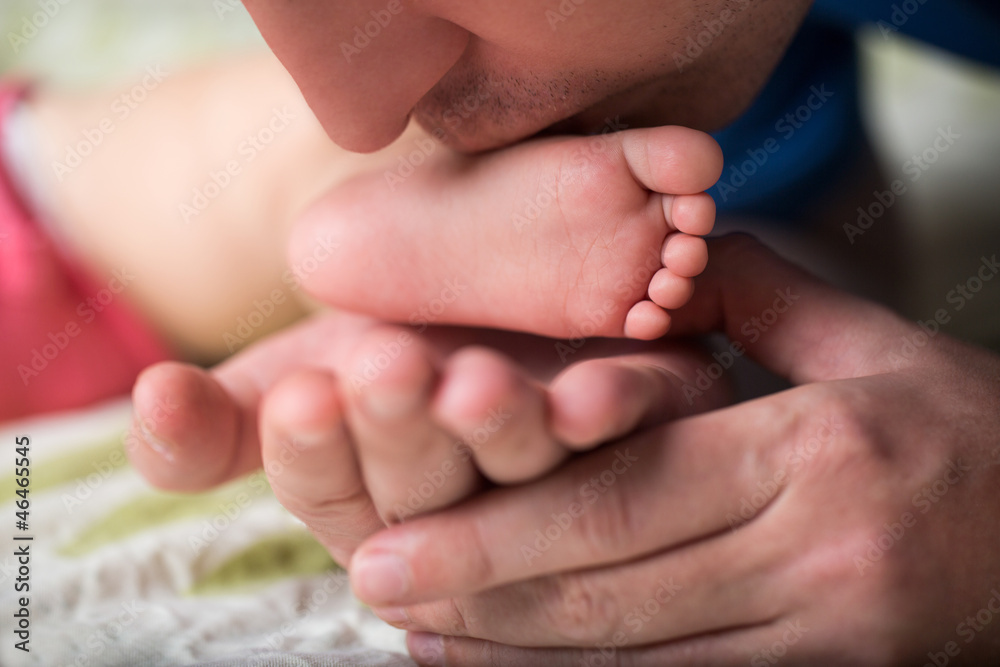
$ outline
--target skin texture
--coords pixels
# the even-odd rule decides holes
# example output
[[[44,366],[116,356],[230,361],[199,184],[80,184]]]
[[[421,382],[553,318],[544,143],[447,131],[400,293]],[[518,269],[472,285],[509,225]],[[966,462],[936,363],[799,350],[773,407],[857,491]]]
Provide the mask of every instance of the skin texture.
[[[317,250],[317,239],[337,247],[303,281],[310,294],[335,307],[395,322],[410,322],[417,304],[439,303],[443,310],[425,314],[438,323],[501,328],[557,338],[573,338],[580,334],[653,340],[662,337],[669,328],[669,310],[683,305],[693,294],[693,277],[702,271],[708,256],[702,236],[710,232],[715,220],[715,203],[704,191],[716,182],[722,169],[722,153],[715,141],[705,133],[673,127],[621,131],[593,139],[582,137],[549,138],[474,157],[458,155],[435,159],[388,186],[383,172],[367,173],[332,189],[303,217],[290,243],[292,264],[305,264]],[[393,290],[370,278],[373,272],[407,278],[393,281]],[[475,224],[448,224],[465,219]]]
[[[589,0],[567,15],[561,14],[559,1],[515,0],[501,3],[482,0],[401,0],[401,11],[358,53],[345,56],[342,44],[355,45],[356,31],[388,6],[380,0],[335,1],[303,0],[290,12],[282,2],[247,0],[246,4],[267,42],[291,73],[332,139],[349,150],[373,151],[398,138],[411,115],[430,133],[441,132],[445,141],[457,149],[476,151],[502,146],[546,130],[586,132],[600,129],[608,117],[619,116],[630,127],[676,124],[706,130],[719,129],[745,109],[767,79],[800,24],[810,3],[806,0],[700,0],[696,2],[663,2],[659,0]],[[708,32],[702,52],[684,61],[689,38],[714,28],[717,37]]]
[[[137,415],[152,420],[157,398],[179,406],[157,432],[176,441],[170,465],[152,449],[131,452],[138,469],[166,489],[208,487],[264,465],[278,496],[350,570],[355,592],[388,622],[411,631],[410,653],[425,665],[575,665],[600,655],[593,647],[613,643],[622,665],[746,665],[778,645],[784,665],[909,665],[955,641],[962,653],[949,664],[979,664],[1000,649],[997,630],[974,620],[1000,582],[995,564],[1000,508],[993,500],[1000,476],[994,435],[1000,424],[1000,358],[937,333],[934,337],[879,306],[831,288],[780,259],[746,236],[713,240],[698,299],[676,313],[676,329],[691,334],[723,331],[757,361],[796,384],[793,390],[723,409],[722,382],[711,383],[703,396],[689,393],[703,361],[687,352],[661,356],[651,363],[679,374],[682,386],[641,387],[635,357],[616,362],[639,392],[671,410],[658,416],[674,420],[598,449],[562,466],[557,458],[509,475],[505,482],[530,481],[547,468],[555,471],[531,483],[487,492],[443,512],[432,512],[482,488],[468,469],[449,478],[472,480],[464,489],[444,487],[401,526],[388,510],[400,501],[385,492],[408,482],[374,483],[368,473],[381,455],[398,458],[420,442],[414,434],[357,445],[346,436],[342,415],[354,409],[335,388],[370,346],[397,334],[363,318],[323,317],[244,352],[213,373],[152,369],[136,394]],[[431,330],[417,347],[424,359],[449,353],[471,339],[512,352],[543,381],[550,376],[552,349],[515,335]],[[573,383],[556,380],[549,391],[560,412],[573,408]],[[609,350],[595,347],[576,373],[610,362]],[[442,470],[440,458],[407,461],[416,472]],[[322,358],[319,369],[292,374],[302,355]],[[764,333],[756,326],[770,309],[783,311]],[[493,454],[499,458],[520,439],[501,437]],[[155,375],[186,383],[166,391]],[[392,573],[402,573],[406,582],[391,590]],[[440,386],[461,376],[453,365]],[[579,375],[577,390],[594,386]],[[635,614],[653,598],[645,617]],[[406,375],[406,361],[392,368]]]
[[[280,497],[350,569],[355,592],[389,622],[412,631],[410,652],[425,665],[602,665],[597,647],[615,644],[614,662],[635,665],[839,664],[915,664],[949,649],[950,664],[979,664],[1000,653],[998,624],[972,626],[966,619],[987,605],[1000,580],[996,564],[1000,512],[995,445],[1000,412],[1000,358],[938,334],[930,335],[878,306],[827,287],[744,237],[714,241],[693,302],[676,314],[675,331],[696,335],[722,331],[758,362],[797,385],[789,391],[723,409],[708,399],[690,415],[581,455],[568,464],[553,456],[525,470],[498,470],[487,460],[479,464],[511,487],[484,492],[471,469],[425,509],[439,511],[395,525],[389,490],[400,482],[372,476],[379,456],[413,447],[434,455],[423,427],[413,439],[388,428],[358,444],[343,435],[362,429],[341,389],[345,365],[291,372],[329,341],[315,323],[235,358],[213,377],[164,367],[150,372],[136,390],[138,418],[172,391],[190,404],[153,434],[173,450],[168,462],[152,448],[132,452],[138,467],[164,487],[204,488],[309,447],[272,481]],[[293,4],[251,0],[248,7],[273,49],[294,77],[331,138],[349,150],[373,151],[393,141],[412,117],[449,145],[470,152],[500,147],[545,132],[591,131],[616,114],[631,127],[677,123],[712,130],[738,115],[763,84],[802,19],[809,3],[777,0],[738,3],[589,0],[552,29],[543,12],[559,3],[411,2],[350,63],[340,48],[383,4],[310,0]],[[595,503],[529,562],[523,549],[579,496],[579,488],[612,467],[618,455],[639,457],[627,483],[607,484]],[[430,344],[402,376],[430,415],[440,372]],[[726,8],[736,18],[680,71],[673,55]],[[773,325],[755,338],[745,327],[777,305],[775,292],[792,294]],[[535,406],[510,360],[500,364],[516,394]],[[635,629],[628,613],[652,597],[660,607]],[[471,95],[481,103],[459,122],[447,114]],[[672,404],[660,386],[638,392]],[[315,477],[323,464],[336,474]]]

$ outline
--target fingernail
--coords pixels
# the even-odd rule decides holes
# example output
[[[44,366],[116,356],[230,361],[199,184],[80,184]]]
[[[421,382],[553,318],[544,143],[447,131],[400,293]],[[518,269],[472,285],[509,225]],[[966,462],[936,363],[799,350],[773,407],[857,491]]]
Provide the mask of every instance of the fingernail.
[[[382,620],[390,624],[404,624],[410,622],[410,618],[404,607],[389,607],[387,608],[374,608],[373,613]]]
[[[424,633],[409,633],[407,640],[407,647],[412,657],[421,665],[425,667],[446,667],[443,637],[440,635]]]
[[[363,601],[373,606],[398,602],[410,590],[410,578],[407,566],[403,560],[394,554],[374,554],[353,565],[352,579],[356,595]]]
[[[170,444],[154,435],[142,421],[138,421],[140,433],[145,443],[155,452],[167,461],[171,463],[175,461],[175,456],[174,447]]]

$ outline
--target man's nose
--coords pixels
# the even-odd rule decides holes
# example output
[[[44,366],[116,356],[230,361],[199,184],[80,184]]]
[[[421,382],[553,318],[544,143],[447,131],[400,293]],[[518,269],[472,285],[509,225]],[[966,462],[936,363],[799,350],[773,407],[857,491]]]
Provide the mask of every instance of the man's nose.
[[[460,58],[468,44],[469,33],[452,23],[420,11],[404,0],[358,0],[345,2],[326,0],[299,0],[295,2],[276,2],[272,0],[245,0],[245,4],[271,48],[289,71],[330,137],[340,146],[358,152],[373,152],[393,142],[405,129],[414,106]]]

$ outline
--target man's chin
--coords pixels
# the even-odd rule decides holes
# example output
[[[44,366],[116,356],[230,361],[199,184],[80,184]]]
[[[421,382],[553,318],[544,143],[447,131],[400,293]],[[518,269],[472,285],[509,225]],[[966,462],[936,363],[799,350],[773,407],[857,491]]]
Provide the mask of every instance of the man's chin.
[[[518,111],[506,108],[500,117],[480,111],[464,116],[455,113],[454,109],[443,111],[432,104],[419,105],[414,109],[413,117],[423,129],[454,150],[467,153],[474,153],[498,149],[533,137],[600,134],[632,127],[668,124],[674,121],[671,105],[651,104],[649,90],[642,86],[631,90],[609,96],[585,106],[540,111],[526,106]],[[649,106],[657,109],[652,115],[648,111]]]
[[[418,108],[413,114],[413,118],[423,130],[453,150],[464,153],[478,153],[497,149],[517,143],[538,133],[539,129],[535,126],[524,123],[515,128],[508,127],[502,128],[495,124],[480,118],[469,118],[462,122],[456,122],[452,119],[444,123],[438,115],[422,113]]]
[[[568,135],[581,135],[601,132],[606,123],[603,119],[596,122],[592,119],[593,114],[587,112],[554,121],[545,120],[519,123],[517,127],[501,127],[497,124],[480,119],[450,127],[448,123],[443,123],[437,118],[420,113],[418,109],[413,116],[417,123],[426,131],[451,149],[465,153],[476,153],[498,149],[537,137]]]

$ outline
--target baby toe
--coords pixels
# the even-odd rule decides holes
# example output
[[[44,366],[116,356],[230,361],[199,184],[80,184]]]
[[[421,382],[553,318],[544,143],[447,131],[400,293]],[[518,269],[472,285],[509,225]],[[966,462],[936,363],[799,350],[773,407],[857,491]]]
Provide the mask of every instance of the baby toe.
[[[649,287],[649,296],[654,303],[662,308],[670,310],[681,308],[688,303],[694,293],[694,281],[690,278],[679,276],[669,269],[661,269],[654,275]]]
[[[221,386],[204,370],[189,365],[170,362],[150,367],[138,378],[133,394],[134,418],[126,449],[133,464],[153,485],[163,489],[178,491],[193,491],[209,488],[227,479],[238,450],[239,408]]]
[[[708,261],[708,252],[707,243],[702,238],[681,233],[675,233],[668,236],[663,246],[662,253],[662,259],[663,265],[677,275],[683,277],[692,278],[701,274],[706,268]]]
[[[671,317],[663,309],[651,301],[640,301],[631,308],[626,317],[624,331],[626,337],[638,340],[654,340],[661,337],[667,333],[670,327]]]
[[[713,230],[716,218],[716,205],[711,196],[706,193],[672,197],[664,199],[665,208],[670,207],[666,212],[667,219],[674,229],[684,233],[696,236],[706,236]]]
[[[556,467],[565,458],[565,451],[550,435],[547,422],[547,396],[544,390],[510,359],[490,349],[474,346],[458,351],[448,362],[442,389],[435,402],[435,414],[439,421],[461,437],[470,449],[479,469],[488,479],[501,484],[521,483],[534,478]]]

